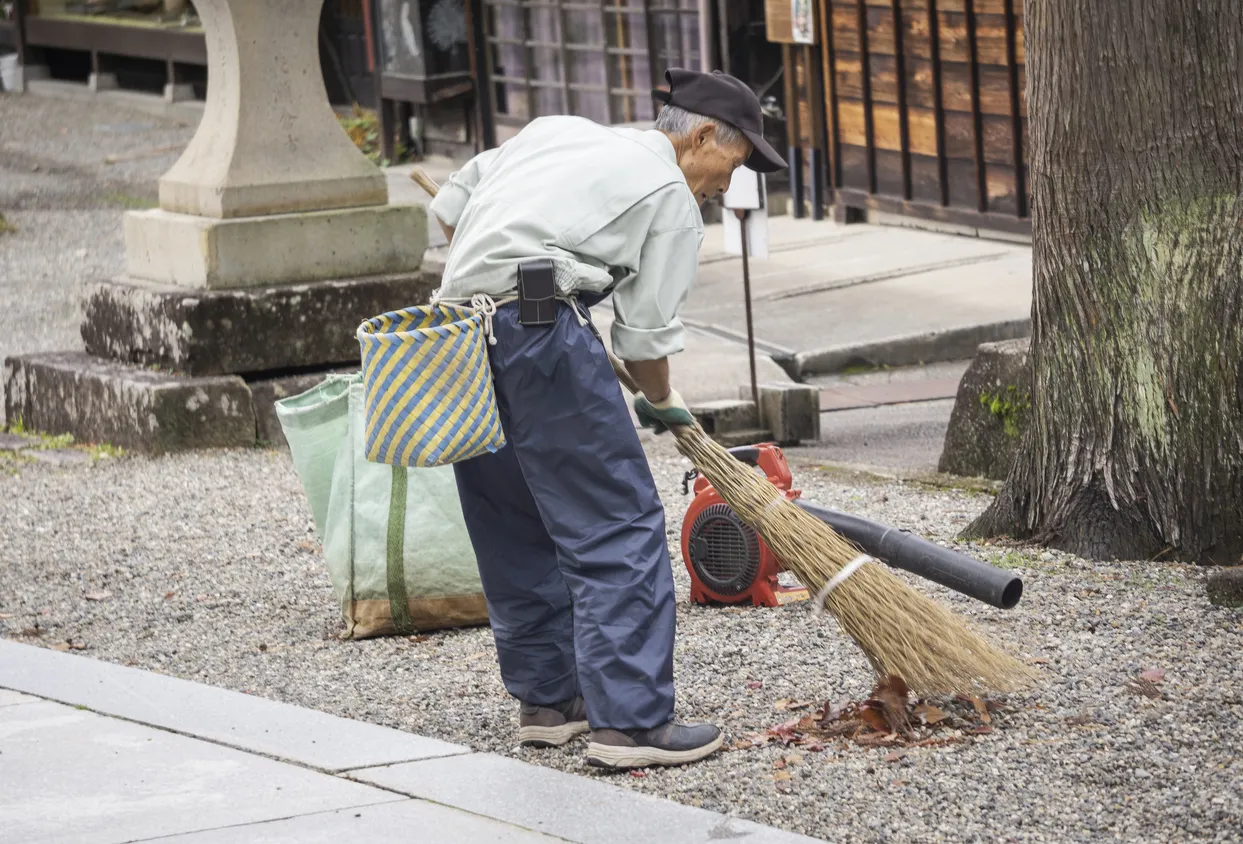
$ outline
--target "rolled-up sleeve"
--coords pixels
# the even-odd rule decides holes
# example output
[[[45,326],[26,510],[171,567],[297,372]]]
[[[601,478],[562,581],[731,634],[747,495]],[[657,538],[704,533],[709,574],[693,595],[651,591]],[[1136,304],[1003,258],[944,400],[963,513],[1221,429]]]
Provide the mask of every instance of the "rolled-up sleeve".
[[[498,147],[483,152],[475,156],[460,169],[452,174],[429,205],[429,210],[447,226],[456,227],[475,187],[477,186],[484,173],[502,149]]]
[[[694,226],[652,233],[644,241],[637,270],[617,286],[613,293],[615,318],[611,333],[613,352],[622,359],[629,361],[657,360],[679,352],[684,348],[684,328],[678,315],[697,276],[700,233]]]

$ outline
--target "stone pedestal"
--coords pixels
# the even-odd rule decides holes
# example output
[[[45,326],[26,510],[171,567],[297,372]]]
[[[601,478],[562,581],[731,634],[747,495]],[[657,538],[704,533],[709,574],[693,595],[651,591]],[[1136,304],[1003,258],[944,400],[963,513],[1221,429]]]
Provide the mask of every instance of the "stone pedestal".
[[[127,270],[130,278],[184,287],[214,290],[400,272],[419,267],[428,242],[426,210],[423,205],[381,205],[370,207],[228,219],[213,219],[153,209],[126,213],[125,221]]]
[[[318,21],[323,0],[198,0],[195,4],[205,28],[208,62],[207,104],[197,132],[179,160],[159,182],[160,208],[126,214],[127,277],[88,285],[82,333],[87,352],[22,355],[5,361],[5,401],[8,415],[34,429],[156,453],[196,447],[238,446],[283,440],[270,407],[276,400],[314,386],[327,371],[358,366],[357,325],[378,313],[426,302],[440,278],[419,272],[427,242],[426,209],[421,205],[389,206],[385,176],[352,144],[329,105],[318,60]]]

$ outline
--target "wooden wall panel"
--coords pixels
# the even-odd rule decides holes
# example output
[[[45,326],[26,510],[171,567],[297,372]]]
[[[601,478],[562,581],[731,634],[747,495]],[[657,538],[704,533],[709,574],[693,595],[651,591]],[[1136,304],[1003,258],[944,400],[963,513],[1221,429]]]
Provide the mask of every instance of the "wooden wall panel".
[[[1028,135],[1024,39],[1022,29],[1022,0],[819,0],[826,46],[823,65],[825,112],[831,115],[829,147],[837,156],[827,169],[844,202],[979,225],[998,225],[1011,231],[1030,232],[1027,204]]]
[[[848,146],[842,145],[841,152],[842,179],[840,187],[870,192],[869,175],[868,171],[869,165],[866,147],[860,146]]]

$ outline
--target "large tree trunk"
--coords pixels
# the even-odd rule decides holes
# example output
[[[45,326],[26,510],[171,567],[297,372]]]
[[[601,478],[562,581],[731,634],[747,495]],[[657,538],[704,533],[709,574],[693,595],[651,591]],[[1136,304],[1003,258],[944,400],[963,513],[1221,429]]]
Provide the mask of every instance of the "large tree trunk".
[[[1143,559],[1158,556],[1207,562],[1238,562],[1243,550],[1243,109],[1243,2],[1239,0],[1026,0],[1026,21],[1034,235],[1033,368],[1032,416],[1024,444],[996,503],[967,530],[973,537],[1011,535],[1095,558]]]

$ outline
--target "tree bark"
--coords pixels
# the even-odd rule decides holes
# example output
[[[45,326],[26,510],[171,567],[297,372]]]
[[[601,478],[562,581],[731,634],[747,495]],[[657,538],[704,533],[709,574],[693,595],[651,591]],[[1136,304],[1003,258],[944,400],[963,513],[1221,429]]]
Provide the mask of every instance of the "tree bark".
[[[1243,551],[1243,81],[1243,3],[1238,0],[1027,0],[1025,17],[1030,116],[1034,262],[1032,414],[1023,446],[996,502],[966,531],[971,537],[1010,535],[1099,559],[1146,559],[1160,556],[1214,563],[1238,562]]]

